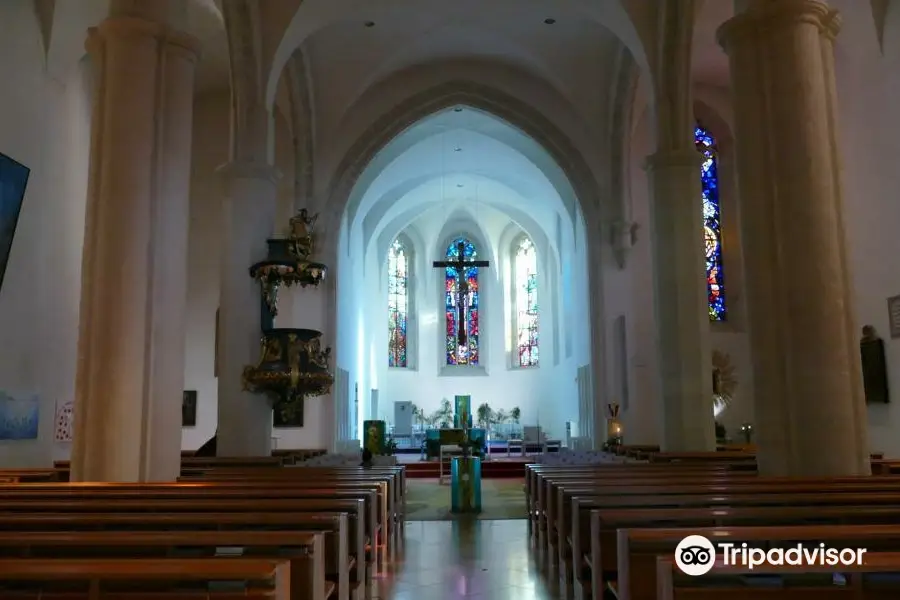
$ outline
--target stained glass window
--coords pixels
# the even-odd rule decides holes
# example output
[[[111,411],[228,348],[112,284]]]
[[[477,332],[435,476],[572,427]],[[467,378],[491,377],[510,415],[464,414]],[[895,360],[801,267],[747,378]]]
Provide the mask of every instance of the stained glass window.
[[[701,181],[703,205],[703,216],[709,315],[710,321],[726,321],[725,289],[723,271],[721,220],[720,214],[717,151],[715,138],[698,123],[695,128],[695,146],[704,158],[701,167]]]
[[[447,266],[445,277],[446,350],[447,365],[479,365],[479,304],[478,267],[466,267],[459,276],[465,279],[467,289],[465,294],[458,294],[460,282],[455,268]],[[473,244],[465,238],[459,238],[452,241],[447,248],[446,256],[449,261],[459,259],[459,242],[463,244],[463,258],[467,260],[476,260],[477,252]],[[464,335],[460,336],[460,328],[463,328]]]
[[[409,275],[409,255],[407,249],[400,240],[395,240],[389,249],[388,258],[388,306],[389,328],[389,367],[408,367],[408,343],[407,330],[409,301],[408,291]]]
[[[514,283],[515,287],[516,327],[518,358],[518,365],[522,367],[538,366],[539,357],[538,332],[537,275],[537,261],[535,249],[529,237],[522,237],[517,245],[514,258]]]

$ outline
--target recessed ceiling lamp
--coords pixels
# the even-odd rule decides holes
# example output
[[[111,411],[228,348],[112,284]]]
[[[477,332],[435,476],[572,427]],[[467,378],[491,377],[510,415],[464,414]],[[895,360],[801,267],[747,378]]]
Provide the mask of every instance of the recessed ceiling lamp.
[[[556,23],[556,19],[552,18],[546,18],[544,21],[544,23],[548,25],[552,25]]]
[[[453,110],[458,113],[463,111],[462,107],[455,107]]]
[[[375,26],[375,22],[373,21],[366,21],[364,24],[365,27],[370,28]]]
[[[462,148],[460,147],[455,147],[454,150],[454,152],[461,152],[462,150]]]

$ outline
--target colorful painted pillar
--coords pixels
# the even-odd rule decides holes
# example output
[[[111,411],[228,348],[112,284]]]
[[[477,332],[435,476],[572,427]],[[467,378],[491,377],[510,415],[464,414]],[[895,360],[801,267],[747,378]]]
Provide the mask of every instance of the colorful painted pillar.
[[[455,398],[455,404],[454,427],[461,429],[468,429],[471,425],[471,396],[467,395],[457,395]]]
[[[384,421],[380,420],[367,420],[363,422],[363,430],[365,434],[363,446],[375,455],[379,455],[384,453],[386,445],[386,426]]]
[[[481,459],[477,457],[468,457],[458,456],[452,458],[451,467],[451,513],[481,513]]]

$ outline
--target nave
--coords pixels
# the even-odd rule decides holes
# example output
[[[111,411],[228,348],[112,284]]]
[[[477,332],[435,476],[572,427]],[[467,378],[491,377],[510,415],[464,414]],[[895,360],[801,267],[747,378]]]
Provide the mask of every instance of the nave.
[[[477,600],[549,600],[558,597],[552,585],[540,574],[533,556],[529,551],[529,535],[526,520],[488,520],[460,519],[453,521],[411,521],[406,524],[406,541],[403,555],[392,565],[391,572],[378,582],[377,595],[384,600],[447,600],[458,598]]]

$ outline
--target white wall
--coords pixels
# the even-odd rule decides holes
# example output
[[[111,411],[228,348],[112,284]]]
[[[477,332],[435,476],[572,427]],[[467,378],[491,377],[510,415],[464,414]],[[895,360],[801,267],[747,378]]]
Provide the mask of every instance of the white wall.
[[[416,220],[406,231],[414,244],[421,239],[434,242],[414,247],[413,281],[414,309],[412,334],[417,352],[410,356],[415,369],[387,368],[387,275],[384,252],[369,249],[363,290],[378,290],[378,302],[369,302],[365,332],[370,334],[368,360],[377,365],[375,376],[380,392],[379,417],[392,424],[394,401],[411,401],[428,413],[434,412],[445,397],[452,402],[455,395],[471,395],[474,408],[486,402],[496,410],[520,407],[522,424],[540,424],[552,438],[564,438],[566,420],[578,421],[578,404],[575,378],[577,366],[588,361],[584,354],[585,342],[580,340],[581,352],[564,355],[562,343],[556,342],[562,333],[556,323],[560,303],[559,263],[547,246],[536,243],[539,262],[538,302],[540,307],[540,367],[527,369],[509,368],[518,358],[512,341],[509,266],[512,237],[508,231],[510,219],[498,211],[481,206],[476,215],[434,209]],[[484,374],[472,376],[452,374],[440,375],[445,364],[445,320],[443,306],[444,270],[432,268],[431,262],[442,257],[446,249],[445,240],[457,233],[467,234],[477,246],[480,258],[491,260],[491,266],[480,270],[481,358]],[[564,258],[579,264],[578,255],[563,251]],[[582,291],[584,277],[576,271],[573,277]],[[576,301],[579,309],[584,309],[584,296]],[[585,327],[572,331],[586,333]],[[558,282],[552,288],[548,281]]]
[[[885,343],[891,405],[868,405],[870,450],[884,452],[889,457],[900,457],[900,340],[891,340],[886,298],[900,294],[900,272],[897,267],[897,258],[900,254],[900,205],[896,190],[900,189],[900,171],[896,168],[900,155],[900,123],[896,100],[900,95],[900,15],[895,2],[891,7],[884,36],[884,56],[879,49],[867,6],[841,0],[835,3],[843,15],[842,32],[838,38],[836,68],[844,185],[844,215],[852,282],[854,287],[857,326],[873,325]]]
[[[70,445],[53,443],[54,405],[74,399],[74,390],[81,280],[81,250],[83,242],[90,137],[89,66],[86,61],[78,62],[80,54],[71,56],[68,66],[58,68],[59,80],[47,77],[41,40],[31,1],[11,0],[0,3],[0,58],[0,151],[32,169],[0,297],[0,388],[14,395],[40,396],[39,440],[0,443],[0,466],[47,466],[55,459],[67,459]]]

